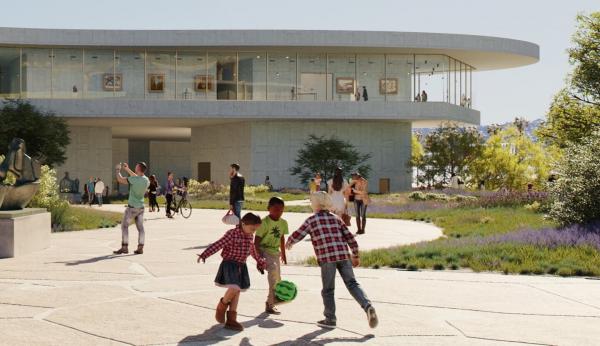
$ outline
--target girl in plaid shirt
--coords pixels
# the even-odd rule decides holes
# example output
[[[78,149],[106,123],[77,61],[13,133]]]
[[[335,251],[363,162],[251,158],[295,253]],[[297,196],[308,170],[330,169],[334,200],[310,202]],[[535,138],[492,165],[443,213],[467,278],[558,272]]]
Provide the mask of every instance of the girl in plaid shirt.
[[[219,267],[215,280],[216,285],[227,288],[225,295],[220,299],[216,309],[215,319],[220,323],[225,323],[225,328],[242,331],[244,326],[237,322],[237,307],[239,300],[240,292],[245,290],[250,287],[250,280],[246,264],[247,256],[252,256],[257,262],[257,268],[262,274],[266,265],[265,259],[259,256],[256,251],[253,242],[253,236],[256,230],[261,224],[261,220],[259,216],[248,212],[241,220],[241,225],[226,232],[222,238],[208,246],[203,253],[198,255],[198,262],[204,262],[210,256],[222,249],[221,255],[223,260]]]
[[[379,322],[374,308],[354,276],[353,267],[360,265],[358,244],[353,236],[341,219],[329,211],[332,206],[330,195],[324,192],[316,192],[311,195],[311,204],[315,213],[302,224],[299,229],[290,235],[285,247],[290,250],[294,244],[302,240],[306,235],[310,235],[316,256],[321,269],[321,274],[323,287],[322,292],[325,319],[317,322],[318,325],[327,328],[336,328],[336,321],[334,294],[336,270],[339,272],[348,290],[354,298],[361,306],[366,313],[370,328],[375,328]],[[347,250],[351,248],[352,254]]]

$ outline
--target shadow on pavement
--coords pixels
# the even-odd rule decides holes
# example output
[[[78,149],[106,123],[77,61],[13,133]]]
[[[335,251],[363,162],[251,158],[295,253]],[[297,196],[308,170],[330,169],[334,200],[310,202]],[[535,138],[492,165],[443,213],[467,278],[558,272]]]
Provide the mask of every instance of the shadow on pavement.
[[[80,260],[68,261],[50,262],[53,263],[60,264],[64,264],[67,266],[74,266],[78,265],[94,263],[105,260],[110,260],[110,259],[127,257],[131,256],[135,256],[135,254],[127,254],[125,255],[107,255],[95,257],[87,259]]]
[[[199,245],[201,246],[190,247],[182,249],[183,250],[191,250],[204,249],[208,247],[208,245]]]
[[[320,345],[323,345],[333,343],[363,343],[375,337],[371,334],[360,337],[346,337],[324,338],[316,339],[322,335],[333,330],[334,329],[320,328],[319,329],[309,333],[301,336],[294,340],[291,340],[275,344],[272,346],[299,345],[314,345],[315,342]]]

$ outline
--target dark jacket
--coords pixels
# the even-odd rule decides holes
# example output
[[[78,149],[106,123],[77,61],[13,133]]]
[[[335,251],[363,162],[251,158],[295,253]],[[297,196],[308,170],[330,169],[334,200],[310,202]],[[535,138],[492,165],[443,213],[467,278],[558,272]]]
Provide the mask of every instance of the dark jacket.
[[[231,178],[230,187],[230,205],[233,205],[235,202],[244,200],[244,192],[245,180],[243,176],[238,173],[233,177]]]

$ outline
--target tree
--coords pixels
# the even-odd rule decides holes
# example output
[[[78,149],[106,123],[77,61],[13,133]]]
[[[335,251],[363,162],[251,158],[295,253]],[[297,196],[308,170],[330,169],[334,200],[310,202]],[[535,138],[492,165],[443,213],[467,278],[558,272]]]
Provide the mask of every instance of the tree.
[[[326,183],[332,177],[334,172],[337,167],[341,167],[344,173],[348,173],[354,171],[360,172],[363,176],[368,177],[371,167],[366,162],[371,156],[371,154],[363,154],[356,150],[353,145],[348,142],[339,139],[334,136],[327,138],[320,136],[310,135],[303,148],[298,151],[298,155],[295,161],[295,166],[290,169],[291,174],[298,176],[302,184],[306,184],[314,175],[316,172],[320,172]]]
[[[10,100],[4,102],[3,106],[0,110],[0,155],[6,155],[10,141],[15,137],[24,139],[26,144],[27,154],[37,159],[42,163],[50,166],[62,164],[66,159],[66,146],[70,143],[68,126],[63,118],[58,117],[50,112],[42,112],[28,102],[21,100]]]
[[[584,224],[600,220],[600,157],[597,152],[600,147],[600,132],[595,132],[578,142],[569,143],[565,149],[565,153],[556,167],[558,178],[549,188],[552,203],[550,209],[550,216],[561,224],[566,225],[575,223]]]
[[[444,124],[427,135],[423,146],[425,153],[422,166],[426,180],[439,184],[446,184],[452,175],[465,175],[470,162],[474,160],[480,153],[482,149],[483,139],[481,135],[476,128],[470,128],[460,127],[454,124]]]
[[[413,132],[411,139],[411,158],[408,164],[409,172],[412,173],[413,167],[416,171],[415,174],[417,183],[425,183],[424,170],[424,150],[420,140],[422,136],[420,133],[414,134]]]
[[[563,147],[569,146],[569,142],[578,142],[600,128],[600,12],[595,12],[588,15],[581,14],[577,16],[577,29],[572,39],[574,46],[568,50],[569,61],[573,66],[573,70],[567,79],[567,85],[554,98],[547,116],[547,120],[537,133],[539,137],[550,143]]]
[[[493,190],[505,187],[511,190],[518,190],[525,189],[528,182],[542,188],[548,177],[553,163],[558,155],[557,151],[546,147],[541,142],[535,142],[521,131],[524,129],[514,125],[501,130],[490,136],[484,145],[480,155],[469,165],[469,179],[476,184],[483,180],[487,189]]]

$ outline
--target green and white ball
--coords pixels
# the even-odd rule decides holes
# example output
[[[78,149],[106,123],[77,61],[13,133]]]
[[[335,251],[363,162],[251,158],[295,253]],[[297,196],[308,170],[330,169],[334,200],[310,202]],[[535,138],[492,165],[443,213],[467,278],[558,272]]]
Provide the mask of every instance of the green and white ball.
[[[297,287],[293,282],[284,280],[278,283],[275,287],[275,295],[280,301],[284,302],[288,302],[293,300],[297,295]]]

